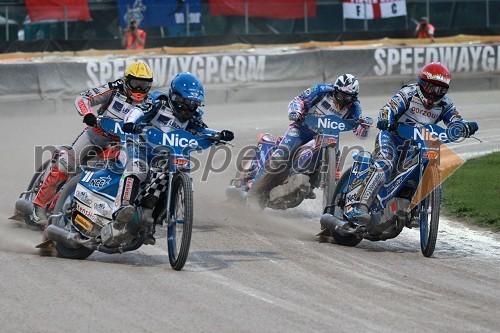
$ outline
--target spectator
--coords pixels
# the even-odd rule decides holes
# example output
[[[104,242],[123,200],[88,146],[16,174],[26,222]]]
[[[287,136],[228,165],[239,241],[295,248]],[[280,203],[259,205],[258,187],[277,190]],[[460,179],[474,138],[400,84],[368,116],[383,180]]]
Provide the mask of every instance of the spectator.
[[[434,38],[434,34],[435,28],[432,24],[429,23],[427,17],[422,17],[419,24],[417,26],[415,31],[415,35],[419,38],[430,38],[431,42],[433,43],[435,42]]]
[[[130,22],[128,27],[123,36],[122,41],[122,46],[127,49],[144,49],[147,33],[143,30],[138,28],[136,20],[132,19]]]

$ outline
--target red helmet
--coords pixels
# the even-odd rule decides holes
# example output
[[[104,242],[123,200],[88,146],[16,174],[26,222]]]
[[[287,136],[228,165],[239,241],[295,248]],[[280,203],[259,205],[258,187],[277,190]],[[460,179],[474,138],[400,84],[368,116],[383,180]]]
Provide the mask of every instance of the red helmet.
[[[444,97],[448,90],[451,77],[449,70],[444,65],[439,62],[431,62],[422,68],[418,76],[418,87],[419,85],[418,94],[426,108],[431,108]]]

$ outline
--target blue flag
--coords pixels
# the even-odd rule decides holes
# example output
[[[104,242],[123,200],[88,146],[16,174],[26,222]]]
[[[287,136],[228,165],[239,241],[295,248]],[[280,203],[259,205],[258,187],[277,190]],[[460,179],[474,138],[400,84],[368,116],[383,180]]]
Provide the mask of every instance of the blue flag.
[[[201,25],[201,0],[117,0],[118,12],[120,21],[120,25],[124,28],[128,26],[128,22],[134,18],[137,22],[139,27],[182,27],[186,26],[186,17],[188,17],[191,26],[197,26]]]

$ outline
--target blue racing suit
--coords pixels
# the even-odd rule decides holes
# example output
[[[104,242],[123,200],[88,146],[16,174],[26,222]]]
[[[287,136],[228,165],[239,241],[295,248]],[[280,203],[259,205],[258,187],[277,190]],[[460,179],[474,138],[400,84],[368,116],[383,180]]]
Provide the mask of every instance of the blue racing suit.
[[[425,108],[418,94],[418,88],[417,84],[410,84],[399,90],[381,110],[378,117],[379,124],[386,122],[388,128],[393,128],[398,124],[416,125],[417,124],[435,124],[441,121],[448,127],[455,122],[461,122],[467,124],[462,118],[449,97],[444,97],[430,109]],[[396,148],[404,143],[404,139],[398,136],[397,132],[389,130],[381,130],[377,137],[375,145],[375,164],[384,171],[385,180],[389,178],[396,165],[399,158],[399,150]]]
[[[288,111],[289,119],[294,121],[283,137],[280,143],[281,148],[287,148],[289,153],[288,157],[292,157],[297,148],[313,139],[318,133],[308,128],[303,120],[307,114],[312,114],[320,117],[324,115],[335,115],[343,119],[359,119],[363,117],[359,100],[340,108],[333,96],[334,87],[333,84],[318,84],[310,87],[292,100],[288,106]],[[358,136],[362,135],[366,136],[366,131],[359,130]]]
[[[125,169],[120,184],[113,211],[115,212],[124,206],[131,205],[145,197],[149,197],[147,208],[152,208],[162,191],[161,187],[167,186],[164,172],[151,172],[151,163],[157,157],[159,152],[152,147],[145,143],[141,143],[139,135],[134,135],[132,140],[127,140],[126,145],[126,154],[121,153],[120,157]],[[151,95],[156,99],[149,103],[134,108],[124,117],[124,124],[147,124],[146,128],[149,126],[155,127],[165,133],[182,129],[197,135],[205,134],[218,133],[218,132],[207,128],[202,118],[203,112],[199,108],[195,113],[188,121],[182,122],[174,116],[173,112],[168,103],[168,94],[155,92]],[[145,182],[148,179],[148,187],[142,191],[138,198],[139,185]]]
[[[260,197],[264,192],[280,183],[288,172],[288,168],[297,149],[304,144],[312,140],[318,133],[305,124],[304,119],[306,115],[312,114],[318,117],[329,115],[335,115],[343,119],[358,119],[362,118],[362,112],[359,100],[341,107],[333,96],[334,88],[334,84],[317,84],[308,88],[290,102],[288,106],[288,113],[289,119],[293,121],[289,128],[279,142],[278,146],[274,151],[264,166],[258,171],[253,184],[248,194],[249,199]],[[358,137],[366,137],[368,128],[361,124],[355,132]],[[283,161],[287,161],[288,167],[282,169]],[[281,170],[277,173],[267,172],[271,170]]]
[[[418,125],[435,124],[441,121],[448,127],[459,122],[460,128],[467,129],[469,134],[473,134],[477,129],[477,123],[473,122],[469,123],[463,120],[450,98],[446,96],[434,104],[432,108],[426,108],[419,95],[419,88],[417,84],[411,84],[403,87],[385,104],[379,113],[377,126],[380,130],[375,143],[374,162],[357,196],[350,199],[346,204],[345,212],[347,217],[365,223],[370,220],[368,211],[380,189],[390,178],[400,158],[406,158],[411,156],[399,156],[401,151],[406,151],[410,155],[412,150],[397,148],[403,147],[405,140],[399,136],[395,130],[397,124]]]

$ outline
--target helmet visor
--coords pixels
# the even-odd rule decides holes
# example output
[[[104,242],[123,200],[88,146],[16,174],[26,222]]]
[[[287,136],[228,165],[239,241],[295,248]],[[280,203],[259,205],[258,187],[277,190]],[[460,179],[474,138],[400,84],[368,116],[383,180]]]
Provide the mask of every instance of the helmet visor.
[[[357,96],[355,95],[346,93],[339,90],[335,90],[334,92],[334,96],[339,103],[344,104],[352,103],[356,100]]]
[[[426,98],[434,100],[438,100],[442,98],[448,91],[448,87],[443,86],[427,81],[425,81],[421,79],[419,79],[419,86],[421,87],[422,91],[422,92]]]
[[[131,78],[129,79],[128,80],[128,85],[130,89],[134,92],[140,92],[144,93],[148,92],[151,87],[151,82],[149,81],[144,80],[140,79]]]
[[[196,101],[185,98],[180,95],[174,93],[173,95],[172,93],[172,100],[174,103],[175,107],[184,112],[194,112],[201,105],[201,101]]]

